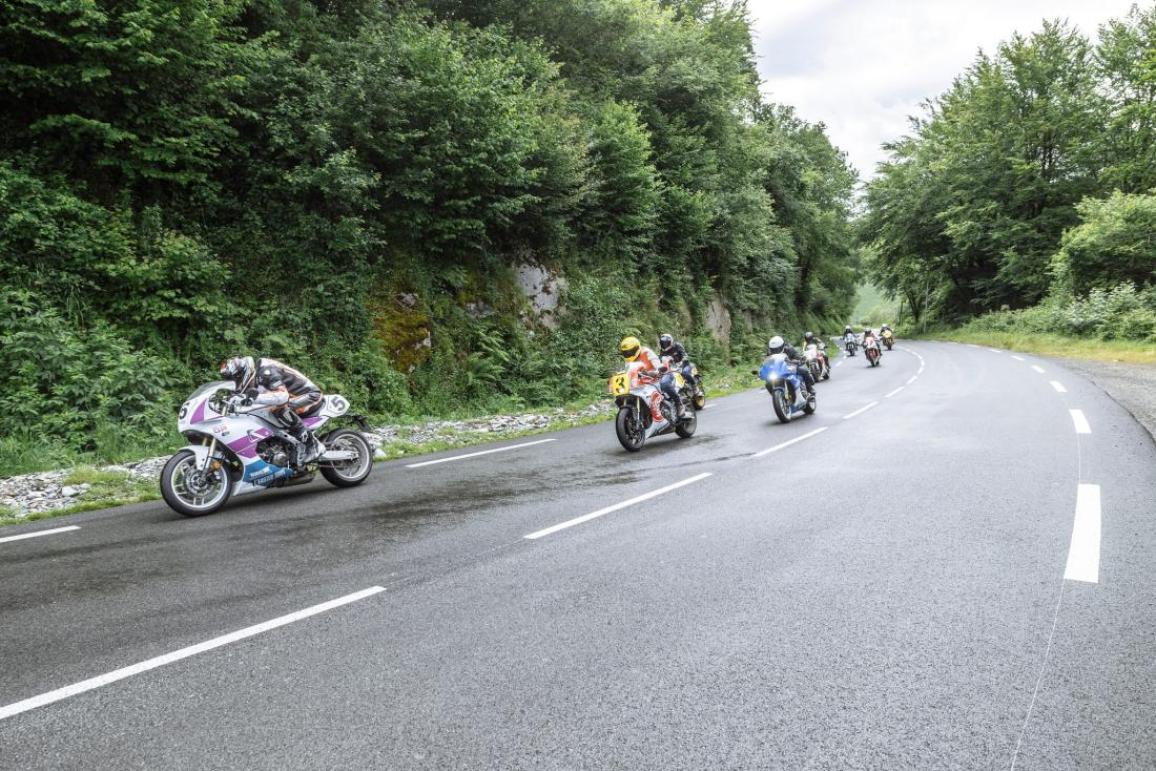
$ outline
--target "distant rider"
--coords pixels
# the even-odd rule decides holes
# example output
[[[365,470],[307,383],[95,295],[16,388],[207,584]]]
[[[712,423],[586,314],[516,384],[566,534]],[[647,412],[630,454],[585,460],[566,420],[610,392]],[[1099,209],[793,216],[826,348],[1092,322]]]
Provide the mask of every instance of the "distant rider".
[[[785,341],[783,337],[776,335],[769,340],[767,350],[767,357],[780,353],[785,353],[789,361],[796,366],[798,375],[804,380],[805,388],[804,399],[814,393],[815,383],[813,375],[799,351]]]
[[[669,357],[675,368],[680,371],[684,379],[693,386],[692,364],[683,345],[675,340],[669,333],[659,335],[659,352],[662,357]]]
[[[301,372],[274,359],[260,358],[255,363],[253,357],[234,356],[224,361],[219,370],[222,377],[232,379],[243,404],[254,404],[274,407],[271,411],[283,424],[291,436],[298,442],[297,465],[303,465],[317,458],[323,451],[323,447],[312,431],[305,426],[303,419],[317,413],[324,401],[321,390]]]
[[[675,406],[677,417],[681,419],[685,414],[685,409],[674,382],[673,374],[669,372],[668,368],[652,350],[643,346],[637,337],[629,336],[622,340],[619,346],[619,353],[626,362],[640,362],[645,370],[661,376],[659,387],[668,400]]]

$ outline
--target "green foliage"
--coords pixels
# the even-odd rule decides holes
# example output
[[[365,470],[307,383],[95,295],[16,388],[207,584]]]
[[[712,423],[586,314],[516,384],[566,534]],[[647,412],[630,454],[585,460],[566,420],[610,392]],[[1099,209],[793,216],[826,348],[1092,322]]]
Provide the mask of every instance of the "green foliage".
[[[977,317],[964,327],[964,331],[989,332],[1020,332],[1063,335],[1075,337],[1148,342],[1156,342],[1156,289],[1138,290],[1133,284],[1123,283],[1109,289],[1098,288],[1081,297],[1055,296],[1034,307],[1020,310],[994,312]]]
[[[1061,247],[1054,260],[1054,267],[1061,284],[1066,288],[1079,292],[1085,292],[1094,287],[1109,287],[1122,280],[1143,283],[1156,280],[1156,195],[1126,195],[1118,191],[1104,199],[1086,199],[1076,206],[1082,223],[1064,233]]]
[[[1156,204],[1148,191],[1156,182],[1152,140],[1156,132],[1156,10],[1136,7],[1125,18],[1104,24],[1094,44],[1064,22],[1047,22],[1031,36],[1015,35],[989,56],[981,53],[946,93],[929,103],[924,117],[912,122],[912,134],[887,146],[892,156],[867,188],[866,212],[858,227],[867,267],[890,295],[900,299],[917,328],[937,320],[956,321],[1004,307],[1023,308],[1046,298],[1111,288],[1122,282],[1151,283],[1156,262]],[[1130,327],[1142,331],[1146,321],[1137,315]],[[1050,316],[1057,307],[1051,300],[1040,314]],[[1074,300],[1072,313],[1084,307]]]
[[[108,425],[113,424],[139,436],[161,425],[160,418],[169,415],[175,406],[166,389],[174,383],[162,359],[136,351],[126,344],[109,324],[98,320],[82,328],[69,321],[28,290],[6,290],[0,293],[0,410],[6,417],[6,424],[15,427],[35,427],[47,442],[56,442],[80,450],[91,451],[107,444]]]

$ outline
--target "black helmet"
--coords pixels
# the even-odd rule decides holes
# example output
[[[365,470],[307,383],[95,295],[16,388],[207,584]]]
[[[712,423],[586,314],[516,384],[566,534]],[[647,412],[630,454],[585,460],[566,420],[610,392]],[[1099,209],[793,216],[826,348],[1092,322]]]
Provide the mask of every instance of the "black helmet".
[[[785,345],[784,339],[780,336],[776,335],[769,340],[767,349],[768,355],[772,355],[783,352]]]
[[[673,337],[668,333],[663,333],[658,338],[660,350],[664,351],[667,350],[673,346]]]

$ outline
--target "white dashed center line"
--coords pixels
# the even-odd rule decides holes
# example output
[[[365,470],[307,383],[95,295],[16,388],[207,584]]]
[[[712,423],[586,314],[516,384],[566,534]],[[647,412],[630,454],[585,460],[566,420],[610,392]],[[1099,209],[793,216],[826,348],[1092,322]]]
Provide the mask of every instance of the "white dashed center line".
[[[1090,426],[1082,410],[1076,409],[1069,410],[1075,429],[1078,434],[1090,434],[1091,430]]]
[[[0,707],[0,720],[90,691],[133,676],[248,638],[365,598],[383,591],[383,587],[376,586],[314,606],[153,658],[17,702]]]
[[[850,419],[878,405],[879,401],[874,401],[855,411],[843,417],[844,420]]]
[[[1062,383],[1053,380],[1049,382],[1056,392],[1061,393],[1066,393],[1067,389],[1063,385]]]
[[[68,526],[64,527],[56,528],[15,535],[15,536],[0,537],[0,543],[9,542],[72,531],[79,530],[80,526]]]
[[[523,538],[534,540],[550,535],[557,532],[645,501],[706,478],[713,475],[709,472],[705,472],[684,480],[602,509],[552,526],[526,535]]]
[[[555,441],[557,440],[550,438],[497,448],[469,453],[410,464],[406,464],[406,468],[418,468],[432,465],[461,460],[528,447]]]
[[[759,458],[814,436],[828,429],[826,427],[822,427],[775,446],[754,453],[751,458]]]
[[[1024,361],[1026,360],[1022,357],[1017,355],[1012,354],[1012,358],[1018,361]]]
[[[1033,370],[1037,372],[1038,373],[1042,374],[1046,371],[1043,368],[1037,365],[1031,365]]]
[[[1100,555],[1101,527],[1101,493],[1099,484],[1079,484],[1075,518],[1067,563],[1064,578],[1069,580],[1094,583],[1098,583],[1098,571]]]

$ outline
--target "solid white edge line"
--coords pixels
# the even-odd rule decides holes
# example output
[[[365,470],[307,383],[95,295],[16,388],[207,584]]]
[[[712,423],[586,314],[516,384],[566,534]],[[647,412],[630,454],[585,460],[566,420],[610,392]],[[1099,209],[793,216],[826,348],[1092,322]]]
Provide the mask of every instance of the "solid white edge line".
[[[884,398],[889,398],[897,394],[903,390],[907,386],[899,386],[899,387],[886,394]]]
[[[553,437],[524,443],[458,455],[410,464],[406,464],[406,468],[416,468],[492,454],[541,444],[556,441]]]
[[[989,351],[996,353],[1003,353],[1003,351],[999,349],[992,348],[988,348]]]
[[[917,379],[918,375],[914,376],[913,376],[906,381],[906,385],[909,385],[913,383]]]
[[[384,591],[384,587],[375,586],[252,626],[125,667],[117,670],[4,706],[0,708],[0,720],[90,691],[133,676],[245,639],[341,606],[349,604]]]
[[[1075,429],[1078,434],[1090,434],[1091,430],[1090,426],[1082,410],[1076,409],[1069,410]]]
[[[847,415],[843,416],[844,420],[850,419],[870,409],[875,406],[880,402],[874,401],[859,409]]]
[[[21,534],[13,536],[0,537],[0,543],[15,541],[38,537],[65,532],[78,530],[81,528],[75,525],[44,530]]]
[[[814,430],[795,438],[772,447],[754,453],[751,457],[758,458],[777,451],[786,447],[814,436],[825,431],[828,427],[824,426]]]
[[[1063,384],[1055,380],[1049,382],[1056,392],[1061,393],[1065,393],[1068,391]]]
[[[535,540],[568,528],[645,501],[711,476],[712,472],[704,472],[684,480],[579,517],[531,533],[524,536],[525,539]]]
[[[1042,374],[1046,371],[1043,368],[1037,365],[1031,365],[1032,369],[1038,373]]]
[[[1069,552],[1064,575],[1064,579],[1098,584],[1098,572],[1100,556],[1101,526],[1101,491],[1099,485],[1081,483],[1078,487],[1077,503]]]

